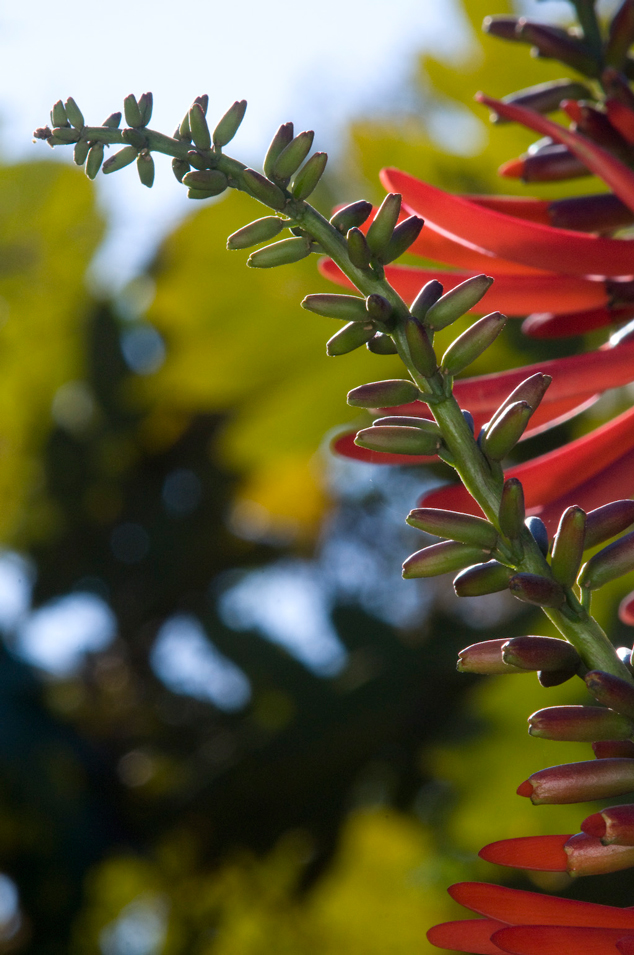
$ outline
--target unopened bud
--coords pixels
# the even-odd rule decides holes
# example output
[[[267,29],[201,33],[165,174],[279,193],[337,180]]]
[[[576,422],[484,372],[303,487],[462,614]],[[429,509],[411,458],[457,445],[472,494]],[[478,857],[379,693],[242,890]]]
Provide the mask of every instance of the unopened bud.
[[[199,103],[195,102],[189,110],[189,127],[194,144],[197,149],[209,149],[211,145],[211,137],[204,111]]]
[[[104,121],[102,125],[106,127],[113,128],[118,128],[120,124],[122,116],[121,112],[117,111],[109,115]]]
[[[381,255],[381,260],[384,264],[388,264],[401,256],[415,241],[423,228],[424,220],[416,215],[412,215],[396,226],[390,239],[385,249]]]
[[[384,324],[388,324],[392,316],[392,307],[388,300],[379,294],[373,293],[366,298],[366,306],[368,314],[373,320]]]
[[[572,877],[608,874],[634,866],[634,847],[618,845],[602,845],[601,841],[584,833],[580,833],[571,837],[564,846],[568,861],[567,871]]]
[[[52,133],[52,137],[56,142],[58,144],[73,144],[79,141],[81,135],[80,131],[69,126],[53,127]]]
[[[133,127],[126,127],[121,132],[121,138],[128,144],[135,147],[138,150],[146,148],[147,144],[146,136],[138,129]]]
[[[582,559],[584,546],[586,515],[584,510],[577,506],[571,506],[566,509],[562,515],[553,543],[552,557],[551,564],[553,576],[565,588],[572,587],[578,574]]]
[[[555,608],[560,606],[565,600],[565,594],[560,584],[553,580],[536,574],[528,573],[519,573],[512,577],[509,583],[509,589],[516,598],[531,604]]]
[[[311,149],[314,137],[314,131],[304,131],[299,134],[285,147],[277,158],[273,166],[272,174],[274,178],[284,181],[291,177],[304,161]]]
[[[546,688],[558,686],[568,681],[577,675],[578,668],[573,666],[555,670],[539,670],[537,674],[540,685]]]
[[[283,228],[287,225],[286,221],[276,216],[266,216],[250,223],[229,236],[227,240],[227,249],[234,250],[245,249],[276,237]]]
[[[326,346],[326,350],[329,357],[334,357],[349,353],[367,343],[374,335],[376,331],[376,327],[372,321],[364,322],[350,322],[333,335],[328,341]]]
[[[529,735],[541,738],[561,741],[586,742],[615,739],[628,739],[634,732],[634,722],[604,707],[570,705],[545,708],[537,711],[529,717]]]
[[[579,576],[578,581],[580,587],[590,590],[596,589],[634,569],[634,531],[612,543],[596,554],[584,565]]]
[[[153,109],[153,94],[150,92],[146,92],[139,97],[138,104],[139,111],[141,115],[141,126],[146,127],[150,121]]]
[[[609,807],[586,818],[581,825],[582,830],[588,835],[600,839],[603,845],[608,845],[612,844],[634,846],[634,805],[629,804],[625,805]]]
[[[525,401],[517,401],[510,405],[491,423],[483,434],[481,445],[482,450],[490,460],[501,461],[509,454],[518,442],[527,426],[533,411],[532,407]]]
[[[439,330],[451,324],[477,304],[489,289],[494,280],[488,276],[481,274],[469,278],[440,297],[429,309],[425,315],[425,323],[433,330]]]
[[[500,592],[508,589],[508,582],[513,574],[512,570],[495,560],[473,565],[460,572],[453,581],[455,593],[460,597],[471,597]]]
[[[367,348],[373,353],[379,355],[390,355],[397,354],[398,350],[391,337],[388,335],[381,333],[377,333],[367,344]]]
[[[523,837],[498,841],[483,848],[478,855],[486,861],[528,870],[566,872],[572,877],[605,874],[631,867],[634,863],[634,848],[618,846],[603,846],[599,840],[584,833],[572,835],[548,835]],[[567,951],[567,947],[561,944],[561,932],[566,931],[566,942],[571,945],[570,934],[578,934],[570,950],[582,950],[587,943],[587,932],[593,930],[582,928],[565,930],[558,926],[545,926],[540,928],[540,939],[547,937],[550,932],[555,933],[558,945],[556,950]],[[506,942],[505,934],[512,936],[515,926],[509,926],[496,932],[496,942],[515,951],[511,936]],[[628,931],[620,928],[619,933]]]
[[[51,123],[53,127],[63,127],[68,125],[68,119],[64,105],[62,101],[58,100],[54,105],[50,113]]]
[[[420,392],[412,381],[405,379],[392,379],[366,384],[353,389],[347,394],[347,401],[350,406],[369,408],[375,408],[392,407],[410,403],[420,398]]]
[[[591,99],[593,94],[588,87],[581,83],[563,79],[543,83],[523,89],[503,97],[501,102],[522,106],[543,114],[559,110],[561,101],[565,99]],[[505,123],[510,121],[502,117],[496,115],[494,122],[499,123]]]
[[[437,370],[436,356],[425,327],[414,317],[406,319],[405,332],[411,360],[415,370],[426,378],[431,378]]]
[[[537,409],[545,393],[552,381],[551,376],[540,373],[536,373],[523,381],[515,388],[503,402],[493,415],[489,424],[489,429],[504,411],[513,404],[519,401],[526,401],[530,406],[533,412]]]
[[[345,321],[352,321],[363,322],[368,320],[369,316],[365,299],[358,296],[333,293],[318,293],[305,296],[301,303],[301,307],[322,316],[329,317]]]
[[[443,356],[441,363],[442,370],[448,375],[455,375],[464,369],[483,353],[495,340],[507,322],[507,318],[499,312],[493,312],[476,322],[456,339],[449,347]]]
[[[443,286],[438,280],[430,280],[422,288],[413,302],[410,308],[410,313],[421,322],[426,321],[427,314],[430,308],[437,303],[443,294]]]
[[[178,182],[182,182],[184,175],[190,170],[190,166],[189,162],[176,158],[172,158],[172,170]]]
[[[531,516],[526,519],[525,523],[528,529],[544,556],[547,556],[549,549],[549,542],[547,529],[543,521],[538,516]]]
[[[497,545],[498,535],[494,526],[484,519],[474,516],[453,511],[433,508],[418,508],[411,510],[405,521],[411,526],[436,536],[459,541],[465,544],[492,549]]]
[[[80,139],[75,145],[73,158],[75,163],[80,166],[83,166],[86,160],[89,151],[91,147],[89,141]]]
[[[372,203],[365,200],[358,200],[339,209],[330,219],[330,223],[342,233],[346,235],[350,229],[361,226],[367,219],[372,211]]]
[[[151,188],[154,182],[155,168],[153,158],[149,152],[144,151],[140,153],[137,159],[137,170],[141,183],[146,187]]]
[[[417,427],[386,426],[380,425],[359,431],[355,439],[355,445],[370,450],[388,453],[411,455],[434,455],[440,447],[442,442],[440,435],[426,432]]]
[[[536,772],[520,785],[517,791],[518,795],[528,797],[534,805],[547,804],[563,804],[590,801],[618,796],[634,790],[634,759],[610,759],[594,760],[558,765]]]
[[[533,154],[528,154],[505,162],[498,168],[498,175],[507,178],[521,179],[524,183],[539,182],[557,182],[590,175],[588,168],[579,158],[564,146],[554,145],[553,147]]]
[[[96,143],[91,146],[87,155],[86,164],[86,174],[89,179],[94,180],[98,173],[102,165],[104,157],[104,145],[100,143]],[[104,167],[104,172],[108,171]]]
[[[634,759],[634,742],[630,740],[613,740],[609,741],[597,741],[592,744],[592,748],[597,759],[616,758],[625,758]]]
[[[594,670],[586,674],[585,681],[589,691],[597,701],[626,716],[634,719],[634,685],[624,679],[602,671]]]
[[[143,120],[136,98],[133,94],[130,94],[124,98],[124,111],[126,122],[129,127],[139,127],[143,125]]]
[[[187,173],[183,178],[182,182],[189,188],[205,191],[212,195],[219,195],[228,187],[228,180],[226,175],[218,169],[208,169],[206,170],[194,170]]]
[[[535,671],[558,671],[566,669],[571,671],[571,676],[575,674],[581,664],[581,660],[575,648],[565,640],[554,638],[528,635],[511,638],[505,644],[502,651],[505,661],[520,668]]]
[[[599,76],[601,67],[600,63],[584,43],[560,28],[534,22],[521,18],[518,23],[517,34],[521,40],[531,43],[538,52],[539,56],[556,59],[589,77],[594,78]]]
[[[399,194],[390,193],[385,198],[368,230],[366,238],[373,255],[381,256],[387,247],[397,223],[401,207],[401,198]]]
[[[288,238],[255,251],[247,259],[247,266],[254,268],[268,268],[296,262],[309,255],[311,250],[309,238]]]
[[[248,189],[254,197],[263,203],[275,209],[282,209],[287,201],[283,191],[274,183],[253,169],[248,168],[243,171],[243,179]]]
[[[634,523],[634,501],[625,499],[612,502],[588,512],[586,518],[586,526],[584,548],[589,549],[607,541],[621,533]]]
[[[123,168],[136,160],[138,153],[137,149],[131,146],[126,146],[108,158],[103,164],[102,170],[104,174],[109,174]]]
[[[378,418],[373,421],[373,426],[385,425],[398,426],[416,427],[430,434],[434,434],[441,438],[441,432],[440,428],[436,422],[426,418],[414,416],[396,415],[391,415]],[[440,536],[454,537],[454,535],[437,535]]]
[[[525,672],[504,662],[501,655],[501,647],[506,642],[503,638],[476,643],[464,649],[459,652],[457,668],[458,672],[474,673],[486,675],[508,674]]]
[[[272,176],[275,163],[280,154],[293,139],[294,131],[293,122],[288,122],[280,126],[272,140],[263,163],[264,174],[268,177]]]
[[[67,118],[71,125],[80,130],[84,127],[85,123],[83,115],[81,111],[72,97],[69,97],[66,101],[65,106],[65,110]]]
[[[310,196],[318,184],[325,170],[328,159],[327,153],[323,152],[316,152],[308,160],[304,166],[297,174],[294,179],[292,186],[292,193],[294,198],[298,200],[305,200]]]
[[[501,531],[508,538],[512,540],[519,537],[524,527],[525,512],[523,486],[517,478],[510,478],[505,481],[503,486],[498,518]]]
[[[243,120],[247,106],[247,100],[235,101],[218,123],[213,132],[213,142],[216,147],[221,148],[228,144],[235,136]]]
[[[631,225],[634,221],[634,212],[613,193],[602,193],[593,195],[577,196],[551,202],[548,206],[548,217],[551,225],[556,228],[567,229],[576,231],[608,233]]]
[[[371,259],[371,252],[364,234],[357,226],[348,231],[347,236],[348,254],[351,262],[357,268],[363,269],[369,266]]]
[[[453,541],[445,541],[425,548],[408,557],[403,566],[403,577],[407,579],[423,577],[431,577],[460,570],[467,566],[484,561],[490,556],[490,551]]]
[[[519,41],[516,31],[519,20],[517,16],[493,15],[484,18],[482,27],[483,31],[493,36],[507,40],[515,41]]]

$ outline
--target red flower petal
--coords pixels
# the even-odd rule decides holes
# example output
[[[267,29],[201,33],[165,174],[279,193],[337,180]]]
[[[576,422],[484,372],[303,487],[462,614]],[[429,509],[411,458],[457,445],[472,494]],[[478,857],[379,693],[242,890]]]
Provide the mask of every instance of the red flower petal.
[[[482,247],[504,258],[549,271],[557,270],[570,275],[590,275],[623,276],[634,274],[634,248],[631,241],[605,238],[552,227],[506,215],[459,196],[453,195],[421,181],[399,170],[390,168],[382,171],[380,180],[388,190],[401,193],[405,204],[412,213],[420,214],[437,228],[456,240]]]
[[[616,943],[621,936],[622,929],[563,926],[538,926],[522,925],[506,927],[494,933],[493,942],[512,955],[587,955],[617,955]]]
[[[468,919],[439,924],[431,928],[427,934],[428,941],[436,947],[472,953],[476,955],[500,955],[501,950],[490,941],[491,935],[498,930],[504,927],[504,923],[488,919]]]
[[[527,108],[493,99],[479,92],[476,99],[507,119],[517,122],[564,145],[585,164],[589,170],[602,178],[611,188],[614,193],[630,208],[634,210],[634,174],[631,169],[609,152],[576,131],[563,127],[545,116]]]
[[[536,275],[551,274],[514,262],[499,257],[481,248],[460,243],[434,228],[433,224],[426,224],[418,238],[409,248],[409,252],[458,268],[465,269],[478,273],[494,271],[496,275],[509,274],[529,274]]]
[[[634,955],[634,936],[627,936],[617,941],[616,946],[621,955]]]
[[[624,104],[612,98],[608,98],[605,103],[607,117],[611,123],[629,143],[634,143],[634,112]]]
[[[625,624],[630,626],[634,626],[634,592],[629,594],[621,601],[618,612],[619,619]]]
[[[540,339],[549,339],[581,335],[612,324],[628,321],[634,316],[634,308],[616,308],[612,309],[603,307],[577,312],[564,314],[542,313],[536,313],[529,316],[522,325],[522,332],[530,337]]]
[[[477,204],[504,214],[550,226],[550,218],[549,211],[550,201],[532,197],[468,195],[464,197]]]
[[[533,836],[502,840],[485,846],[479,853],[480,857],[486,861],[501,865],[533,870],[563,872],[567,871],[568,858],[564,848],[571,835],[547,835],[545,836]]]
[[[466,882],[453,885],[448,890],[451,897],[466,908],[483,916],[511,924],[568,925],[634,929],[634,914],[632,910],[561,898],[485,883]]]

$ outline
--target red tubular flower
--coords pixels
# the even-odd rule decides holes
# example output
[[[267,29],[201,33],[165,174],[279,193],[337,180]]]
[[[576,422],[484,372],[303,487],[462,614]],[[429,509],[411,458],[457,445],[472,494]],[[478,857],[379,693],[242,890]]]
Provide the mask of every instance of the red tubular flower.
[[[634,846],[610,845],[604,846],[599,839],[582,832],[575,835],[556,835],[534,836],[503,840],[485,846],[478,855],[486,861],[519,869],[542,871],[567,872],[570,876],[586,876],[610,873],[634,866]]]

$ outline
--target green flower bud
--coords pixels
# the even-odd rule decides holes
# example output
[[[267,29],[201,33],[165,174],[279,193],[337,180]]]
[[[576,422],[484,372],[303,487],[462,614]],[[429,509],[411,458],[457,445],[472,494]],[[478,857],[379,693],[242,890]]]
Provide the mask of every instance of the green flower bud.
[[[288,122],[280,126],[272,140],[266,155],[263,166],[264,172],[267,177],[272,177],[275,164],[282,151],[290,144],[293,139],[294,131],[293,122]]]
[[[398,350],[390,335],[384,334],[379,332],[368,342],[366,347],[373,353],[379,355],[390,355],[397,354]]]
[[[519,401],[524,401],[529,405],[534,412],[541,402],[544,395],[552,380],[551,376],[540,373],[538,373],[526,379],[518,385],[504,401],[496,411],[486,429],[489,430],[501,415],[513,404]]]
[[[201,94],[194,99],[193,103],[199,105],[205,117],[207,115],[209,102],[209,98],[208,94]]]
[[[411,360],[415,370],[426,378],[431,378],[437,370],[436,355],[426,330],[417,319],[411,317],[406,320],[405,333]]]
[[[510,578],[509,588],[514,597],[525,602],[539,606],[558,607],[565,601],[565,594],[560,584],[552,579],[529,573],[519,573]]]
[[[351,322],[346,325],[331,337],[327,343],[326,349],[328,356],[333,357],[349,353],[367,343],[375,335],[376,327],[371,320],[366,322]]]
[[[65,110],[68,121],[70,121],[71,125],[78,129],[82,130],[85,124],[83,115],[80,110],[75,101],[71,96],[66,101],[65,106]]]
[[[634,501],[628,499],[615,501],[590,511],[586,517],[586,527],[584,549],[589,549],[607,541],[626,530],[634,521]]]
[[[487,520],[458,512],[433,508],[416,508],[410,512],[406,520],[409,525],[434,535],[455,540],[465,544],[492,549],[496,546],[498,539],[497,531]]]
[[[281,188],[253,169],[248,168],[243,171],[243,178],[246,186],[253,196],[264,204],[278,210],[283,208],[286,203],[286,197]]]
[[[388,264],[401,256],[415,241],[423,228],[424,220],[416,215],[412,215],[395,227],[392,235],[381,257],[383,263]]]
[[[479,642],[460,651],[457,666],[459,672],[473,673],[485,675],[492,675],[518,673],[525,672],[507,664],[502,660],[501,647],[507,641],[503,638]]]
[[[354,442],[360,447],[375,451],[409,455],[434,455],[441,446],[442,440],[440,435],[426,432],[417,427],[386,426],[380,425],[359,431]]]
[[[359,228],[355,227],[348,231],[347,236],[348,254],[351,262],[357,268],[364,269],[369,267],[371,259],[371,253],[364,234]]]
[[[553,544],[551,565],[553,576],[566,588],[572,587],[577,577],[583,556],[585,532],[586,515],[582,508],[575,506],[570,506],[563,512]]]
[[[403,566],[403,577],[407,579],[436,576],[442,574],[459,570],[474,563],[486,560],[490,555],[490,551],[453,541],[445,541],[425,548],[408,557]]]
[[[502,651],[503,659],[508,663],[521,669],[536,671],[553,671],[570,670],[573,676],[582,664],[581,659],[573,646],[562,639],[529,635],[516,637],[505,642]]]
[[[345,321],[366,322],[370,318],[366,305],[366,301],[358,296],[333,293],[308,294],[301,302],[301,307],[320,315]]]
[[[345,235],[353,228],[361,226],[367,219],[371,213],[373,208],[371,203],[365,200],[359,200],[341,208],[331,217],[330,222],[340,232]]]
[[[284,148],[275,161],[273,168],[273,177],[283,181],[288,179],[299,168],[306,158],[312,147],[314,136],[314,131],[304,131],[299,134]]]
[[[143,118],[137,102],[136,97],[132,94],[130,94],[124,98],[124,111],[126,122],[129,127],[141,127],[143,124]]]
[[[471,597],[500,592],[508,589],[508,582],[513,574],[512,570],[495,560],[473,565],[460,572],[454,580],[454,589],[458,597]]]
[[[211,144],[211,137],[204,111],[199,103],[195,102],[189,110],[189,127],[194,144],[197,149],[205,150],[210,148]]]
[[[195,150],[190,150],[187,154],[187,162],[195,169],[201,171],[208,169],[208,160],[202,156]]]
[[[146,92],[140,96],[138,103],[138,108],[141,115],[141,126],[146,127],[150,121],[153,109],[153,94],[150,92]]]
[[[425,284],[410,307],[410,313],[421,322],[424,322],[429,309],[440,299],[443,293],[443,286],[438,280],[431,280]]]
[[[380,256],[385,251],[392,236],[399,217],[401,206],[401,196],[397,194],[388,194],[376,214],[368,230],[366,238],[373,255]]]
[[[585,681],[588,689],[598,702],[629,718],[634,720],[634,686],[624,679],[602,671],[594,670],[586,674]]]
[[[440,429],[435,421],[422,417],[402,415],[391,415],[374,419],[373,426],[385,425],[407,427],[416,427],[430,434],[442,437]],[[451,534],[442,534],[438,536],[450,537],[460,539]],[[481,545],[480,541],[476,542]]]
[[[373,293],[366,298],[366,306],[368,313],[373,320],[386,324],[390,323],[392,316],[392,307],[388,300],[379,294]]]
[[[187,161],[176,158],[172,158],[172,170],[178,182],[182,182],[184,176],[190,169],[190,165]]]
[[[631,532],[606,547],[592,557],[583,567],[578,579],[579,586],[585,589],[594,590],[634,569],[634,532]]]
[[[109,115],[103,123],[102,125],[109,128],[118,128],[120,124],[122,116],[121,112],[116,112]]]
[[[183,119],[174,138],[186,142],[191,142],[192,138],[189,120],[189,113],[187,113]]]
[[[122,129],[121,136],[124,141],[137,149],[142,149],[147,147],[147,140],[143,133],[139,129],[132,127]]]
[[[425,317],[425,323],[434,330],[439,330],[451,324],[477,304],[488,290],[493,282],[493,278],[481,274],[469,278],[443,295],[428,310]]]
[[[204,200],[210,198],[216,197],[218,194],[218,192],[214,190],[206,190],[198,189],[190,187],[188,188],[187,197],[194,200]]]
[[[52,127],[63,127],[68,125],[68,119],[64,105],[62,101],[58,100],[54,105],[50,113],[51,123]]]
[[[104,174],[109,174],[123,168],[136,160],[138,153],[137,149],[131,146],[126,146],[108,158],[103,164],[102,170]]]
[[[483,433],[481,441],[482,450],[490,460],[497,461],[503,460],[515,446],[521,437],[531,417],[533,410],[526,401],[517,401],[507,407]]]
[[[89,141],[80,139],[76,144],[74,150],[74,161],[78,166],[83,166],[86,160],[89,151],[91,147]]]
[[[348,404],[355,407],[372,408],[393,407],[412,402],[420,398],[420,392],[412,381],[404,379],[393,379],[365,384],[353,389],[347,395]]]
[[[516,478],[509,478],[504,483],[499,512],[499,523],[502,533],[511,540],[518,538],[524,527],[525,512],[523,488],[521,482]]]
[[[311,244],[309,238],[288,238],[260,249],[252,253],[247,260],[247,266],[255,268],[268,268],[296,262],[310,254]]]
[[[154,182],[155,166],[153,159],[150,153],[146,151],[142,151],[137,158],[137,169],[140,181],[146,187],[151,188]]]
[[[560,741],[587,742],[627,739],[634,734],[634,722],[604,707],[569,705],[545,708],[537,711],[528,718],[530,736]]]
[[[276,216],[266,216],[248,224],[228,237],[227,242],[227,249],[232,250],[245,249],[276,237],[288,223],[287,221]]]
[[[247,100],[235,101],[218,123],[213,132],[213,142],[216,147],[221,148],[228,144],[235,136],[243,120],[247,106]]]
[[[87,155],[85,172],[89,179],[94,180],[96,177],[102,165],[104,158],[104,145],[101,143],[96,143],[91,146]],[[107,171],[104,167],[104,172],[108,172]]]
[[[298,200],[305,200],[310,196],[318,184],[325,170],[328,159],[327,153],[323,152],[316,152],[310,158],[301,170],[296,175],[292,185],[292,193],[294,198]]]
[[[495,340],[507,322],[507,317],[498,312],[494,312],[477,321],[451,344],[443,356],[441,364],[442,370],[449,375],[455,375],[464,369],[483,353]],[[428,320],[432,310],[430,309]]]
[[[80,132],[76,129],[68,126],[63,126],[61,127],[55,127],[52,131],[53,137],[63,144],[72,144],[78,142],[81,136]]]
[[[228,185],[228,180],[226,175],[218,169],[208,170],[196,170],[188,172],[183,176],[182,182],[189,188],[206,192],[211,196],[219,195],[224,192]]]

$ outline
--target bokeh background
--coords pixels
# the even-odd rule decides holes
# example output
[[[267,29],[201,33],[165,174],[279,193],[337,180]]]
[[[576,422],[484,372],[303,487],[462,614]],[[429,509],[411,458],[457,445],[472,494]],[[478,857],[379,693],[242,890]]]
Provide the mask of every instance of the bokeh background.
[[[400,561],[426,540],[402,522],[424,488],[449,477],[444,469],[382,468],[333,458],[328,438],[355,419],[344,393],[361,382],[400,374],[395,360],[366,352],[326,359],[331,322],[300,310],[302,296],[326,288],[312,258],[282,270],[246,272],[244,254],[225,252],[225,236],[259,214],[241,195],[189,205],[164,161],[152,192],[139,186],[133,166],[92,185],[63,153],[29,141],[56,98],[73,95],[92,123],[119,108],[124,94],[154,89],[155,127],[170,132],[195,94],[210,92],[212,116],[243,95],[251,105],[232,153],[255,165],[282,120],[317,129],[317,144],[333,156],[316,204],[326,213],[336,202],[381,197],[377,173],[392,164],[454,192],[523,191],[496,178],[497,165],[524,150],[531,136],[512,126],[491,127],[471,96],[479,88],[495,96],[561,75],[560,68],[479,34],[483,15],[511,11],[503,1],[465,0],[463,4],[338,2],[302,10],[288,3],[236,6],[110,3],[105,11],[68,1],[2,11],[3,78],[0,94],[3,164],[0,168],[0,926],[0,950],[42,955],[388,955],[429,951],[424,930],[455,913],[444,889],[455,880],[482,878],[629,904],[626,878],[512,877],[477,859],[478,848],[495,838],[577,830],[580,816],[574,806],[537,808],[512,794],[526,775],[553,762],[588,758],[589,747],[528,739],[524,718],[542,705],[584,701],[580,683],[544,691],[532,676],[480,680],[455,674],[456,651],[483,638],[547,631],[542,620],[506,595],[458,602],[448,581],[402,582]],[[523,339],[517,322],[473,371],[484,372],[580,350],[597,339],[540,344]],[[608,395],[584,417],[522,447],[529,456],[592,427],[628,399],[626,392]],[[617,644],[629,641],[616,619],[616,600],[633,585],[623,578],[596,603]],[[540,5],[539,16],[567,17],[567,4]],[[562,196],[561,184],[531,193]],[[583,179],[567,193],[589,189]]]

